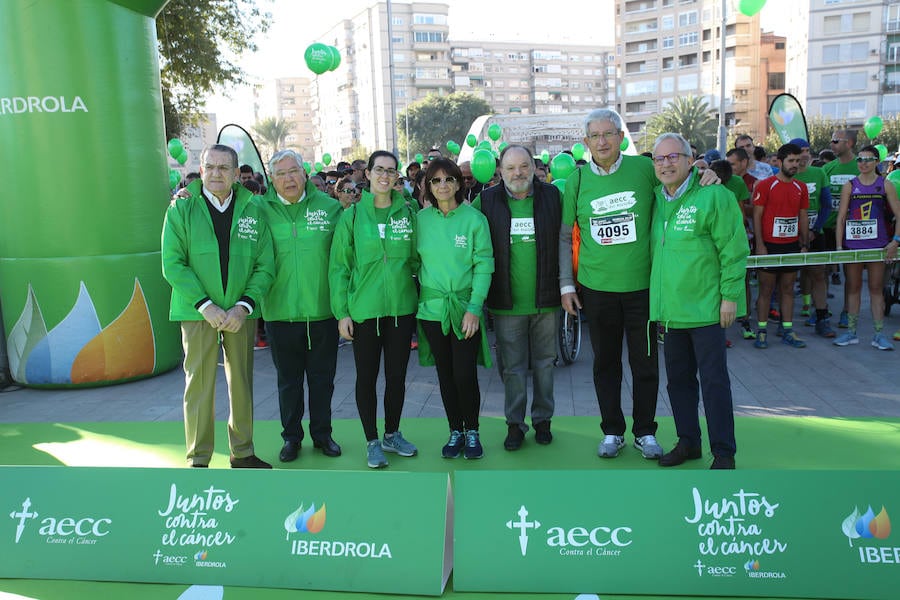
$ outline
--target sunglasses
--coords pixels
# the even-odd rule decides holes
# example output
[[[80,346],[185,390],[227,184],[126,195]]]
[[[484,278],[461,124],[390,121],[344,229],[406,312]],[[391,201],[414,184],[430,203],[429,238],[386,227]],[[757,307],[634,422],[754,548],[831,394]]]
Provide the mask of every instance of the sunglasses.
[[[430,184],[435,186],[446,183],[451,185],[457,181],[456,177],[452,176],[448,176],[443,178],[437,177],[431,178],[429,181]]]
[[[856,157],[856,162],[860,163],[864,163],[877,162],[879,159],[876,157]]]
[[[355,187],[344,187],[337,191],[340,193],[346,193],[355,194],[359,193],[359,189],[358,191]]]
[[[832,139],[831,142],[831,144],[837,144],[843,141],[848,141],[844,139]]]

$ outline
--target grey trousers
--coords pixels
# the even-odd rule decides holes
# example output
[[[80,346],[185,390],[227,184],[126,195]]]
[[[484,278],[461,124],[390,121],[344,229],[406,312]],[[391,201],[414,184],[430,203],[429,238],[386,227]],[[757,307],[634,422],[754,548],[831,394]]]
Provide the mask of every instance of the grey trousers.
[[[541,314],[521,315],[494,315],[494,324],[497,346],[498,364],[505,391],[505,413],[507,425],[517,425],[525,432],[529,431],[525,421],[528,398],[527,389],[528,370],[531,366],[533,383],[533,399],[531,409],[532,425],[551,420],[554,412],[553,379],[554,362],[557,355],[558,310]]]

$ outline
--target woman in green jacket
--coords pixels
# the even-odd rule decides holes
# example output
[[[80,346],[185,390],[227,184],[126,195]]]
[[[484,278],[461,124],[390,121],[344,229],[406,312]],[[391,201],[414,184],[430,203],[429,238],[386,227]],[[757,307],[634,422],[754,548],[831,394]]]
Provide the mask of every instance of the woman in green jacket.
[[[365,174],[370,183],[370,190],[363,191],[360,201],[344,211],[335,231],[330,255],[329,276],[332,312],[337,320],[339,333],[344,339],[352,340],[357,376],[355,389],[357,406],[367,442],[367,459],[369,468],[387,467],[384,450],[403,456],[416,456],[417,448],[402,436],[399,426],[405,395],[405,381],[415,320],[417,297],[413,276],[417,268],[415,213],[401,193],[391,190],[398,176],[396,158],[388,151],[376,151],[370,156]],[[385,382],[384,404],[385,420],[383,439],[379,440],[376,422],[377,399],[376,384],[382,352],[384,356]]]
[[[441,393],[451,432],[447,443],[441,451],[444,458],[455,458],[462,454],[468,459],[482,458],[483,451],[479,436],[480,393],[477,376],[476,361],[488,354],[483,352],[483,331],[480,326],[480,317],[494,268],[493,252],[487,220],[480,211],[463,202],[462,175],[458,165],[446,159],[440,158],[430,162],[425,175],[424,199],[429,205],[418,214],[419,233],[417,247],[421,265],[419,273],[421,292],[417,316],[427,342],[427,348],[420,338],[420,360],[425,365],[425,353],[431,351],[437,371]]]

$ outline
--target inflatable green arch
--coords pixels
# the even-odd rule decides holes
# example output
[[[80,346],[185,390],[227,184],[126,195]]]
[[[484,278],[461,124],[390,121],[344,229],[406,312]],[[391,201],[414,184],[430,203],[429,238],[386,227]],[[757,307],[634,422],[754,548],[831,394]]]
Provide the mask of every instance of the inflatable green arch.
[[[0,77],[0,155],[7,185],[0,208],[0,293],[11,375],[17,382],[31,386],[96,386],[151,376],[178,366],[181,356],[177,326],[168,321],[169,288],[160,275],[160,230],[168,200],[166,151],[154,19],[168,0],[7,0],[0,3],[0,53],[5,57]]]

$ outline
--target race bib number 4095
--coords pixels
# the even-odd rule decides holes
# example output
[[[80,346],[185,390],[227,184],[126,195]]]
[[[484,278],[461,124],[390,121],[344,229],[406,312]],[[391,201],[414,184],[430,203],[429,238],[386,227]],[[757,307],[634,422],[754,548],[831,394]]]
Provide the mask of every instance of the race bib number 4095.
[[[600,217],[592,217],[590,220],[591,233],[594,240],[601,245],[612,245],[630,243],[637,241],[635,222],[635,215],[632,213],[625,213],[616,215]]]

